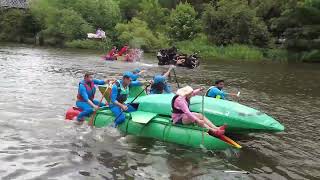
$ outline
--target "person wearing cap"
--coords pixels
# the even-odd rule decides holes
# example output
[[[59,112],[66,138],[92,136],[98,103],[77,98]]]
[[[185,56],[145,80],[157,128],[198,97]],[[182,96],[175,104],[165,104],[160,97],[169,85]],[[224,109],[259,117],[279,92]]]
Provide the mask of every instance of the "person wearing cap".
[[[132,70],[133,75],[132,76],[132,81],[137,81],[137,80],[141,75],[144,71],[144,70],[139,69],[141,68],[136,68],[133,72]]]
[[[239,97],[240,93],[236,94],[237,93],[228,93],[224,91],[223,92],[224,84],[224,80],[218,80],[215,82],[215,86],[210,87],[207,91],[206,94],[206,96],[219,99],[226,99],[229,95],[232,96]]]
[[[191,98],[199,93],[199,92],[204,90],[204,88],[194,90],[189,86],[187,86],[177,90],[176,94],[173,98],[171,103],[172,109],[172,120],[174,124],[188,124],[195,123],[202,127],[209,129],[209,133],[211,133],[217,136],[223,135],[225,126],[220,127],[216,127],[213,123],[200,113],[191,112],[189,108]]]
[[[171,93],[171,88],[167,83],[166,81],[168,76],[169,76],[171,71],[174,67],[175,66],[171,66],[167,72],[166,72],[162,75],[155,75],[153,79],[150,91],[150,94],[156,94]]]
[[[132,86],[140,86],[143,84],[138,81],[132,81],[133,72],[124,72],[122,80],[117,80],[112,87],[111,93],[110,97],[111,101],[109,106],[115,117],[116,117],[114,126],[117,127],[117,126],[125,121],[125,114],[122,112],[132,112],[136,110],[133,106],[129,104],[125,104],[126,99],[127,100],[129,93],[129,87]]]
[[[82,111],[77,117],[77,121],[79,124],[83,122],[84,121],[84,117],[89,117],[94,111],[95,110],[100,109],[98,108],[106,105],[103,103],[99,103],[99,101],[94,99],[96,89],[95,85],[103,85],[110,82],[108,81],[110,80],[102,80],[94,79],[93,74],[91,73],[86,73],[83,80],[79,83],[78,93],[77,97],[76,106],[82,110]]]

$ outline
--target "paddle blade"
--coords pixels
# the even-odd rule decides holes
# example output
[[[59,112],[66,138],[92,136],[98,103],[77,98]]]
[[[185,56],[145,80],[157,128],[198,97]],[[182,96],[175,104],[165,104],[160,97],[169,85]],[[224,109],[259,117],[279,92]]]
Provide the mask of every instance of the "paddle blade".
[[[230,144],[235,147],[240,149],[241,148],[243,147],[237,143],[230,138],[224,135],[223,135],[219,137],[220,139]]]
[[[143,124],[147,124],[150,120],[157,116],[157,114],[155,113],[140,111],[136,111],[131,113],[132,121],[135,122]]]

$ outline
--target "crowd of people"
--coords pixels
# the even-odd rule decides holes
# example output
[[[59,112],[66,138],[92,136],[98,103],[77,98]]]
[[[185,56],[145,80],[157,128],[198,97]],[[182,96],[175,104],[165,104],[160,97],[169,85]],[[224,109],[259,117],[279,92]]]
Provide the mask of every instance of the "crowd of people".
[[[124,72],[122,78],[117,80],[102,80],[94,79],[93,74],[87,73],[84,75],[84,79],[80,81],[76,105],[83,111],[77,116],[77,123],[81,125],[85,117],[89,117],[94,111],[105,105],[94,99],[96,89],[94,85],[102,85],[110,83],[112,81],[113,83],[110,96],[110,102],[108,102],[109,107],[115,117],[114,128],[125,121],[125,112],[132,112],[136,110],[134,105],[126,103],[130,91],[130,87],[137,86],[142,86],[145,84],[139,79],[144,72],[145,71],[138,68],[136,70]],[[171,102],[172,112],[172,124],[188,124],[195,123],[200,126],[209,129],[209,133],[218,136],[224,134],[225,126],[217,127],[203,115],[199,113],[191,112],[189,107],[191,98],[204,90],[204,88],[194,89],[190,86],[186,86],[177,90]],[[169,75],[175,66],[171,66],[165,73],[155,75],[149,82],[151,86],[148,94],[155,94],[172,93],[172,90],[167,81]],[[224,80],[217,80],[214,86],[210,87],[206,93],[206,96],[219,99],[225,99],[229,96],[239,96],[239,94],[223,92],[224,84]]]

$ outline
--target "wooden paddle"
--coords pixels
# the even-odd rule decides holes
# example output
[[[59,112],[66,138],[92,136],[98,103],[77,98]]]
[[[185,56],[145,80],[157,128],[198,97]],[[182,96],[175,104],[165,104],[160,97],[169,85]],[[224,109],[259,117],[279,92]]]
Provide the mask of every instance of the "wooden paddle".
[[[145,88],[128,104],[132,104],[145,90],[146,92],[146,89],[152,84],[147,84]],[[121,110],[121,113],[115,118],[114,122],[120,117],[123,112],[123,110]]]
[[[95,110],[89,122],[88,123],[89,126],[93,126],[93,124],[97,111],[98,110]],[[102,97],[99,102],[98,106],[99,108],[101,104],[106,93],[110,87],[110,83],[109,85],[105,90],[102,96]]]

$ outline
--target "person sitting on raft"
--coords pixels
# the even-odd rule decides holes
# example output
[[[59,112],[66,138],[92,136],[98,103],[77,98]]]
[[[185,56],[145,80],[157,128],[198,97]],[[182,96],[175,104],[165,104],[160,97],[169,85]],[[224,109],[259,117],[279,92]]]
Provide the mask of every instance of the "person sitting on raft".
[[[169,76],[171,71],[174,67],[175,66],[170,66],[169,70],[165,73],[162,75],[155,75],[152,82],[150,92],[150,94],[156,94],[171,93],[171,88],[167,83],[166,81],[168,76]]]
[[[225,126],[219,127],[217,127],[210,121],[205,117],[199,113],[191,112],[189,108],[190,102],[191,97],[192,97],[198,94],[199,92],[204,90],[204,88],[194,90],[189,86],[187,86],[177,90],[176,94],[173,98],[171,103],[172,109],[172,119],[174,124],[188,124],[195,123],[202,127],[209,129],[209,130],[213,135],[218,136],[223,135],[225,131]]]
[[[210,87],[206,93],[206,96],[219,99],[226,99],[228,95],[232,96],[239,97],[239,92],[238,94],[234,93],[228,93],[224,91],[223,92],[224,84],[224,80],[218,80],[215,82],[215,86]]]
[[[91,73],[86,73],[83,80],[79,83],[78,93],[77,97],[76,106],[82,110],[82,111],[77,117],[77,121],[80,125],[84,120],[84,117],[89,117],[93,112],[95,110],[99,109],[99,107],[105,106],[104,102],[99,104],[99,101],[94,99],[95,94],[96,90],[95,85],[103,85],[110,82],[108,81],[110,80],[98,80],[93,78],[93,74]]]
[[[111,99],[110,106],[109,104],[110,109],[114,115],[116,117],[114,126],[117,127],[117,126],[125,121],[125,114],[122,112],[132,112],[136,110],[133,106],[129,104],[125,104],[126,99],[127,100],[129,93],[129,86],[140,86],[143,84],[138,81],[136,81],[132,82],[132,75],[134,75],[130,72],[124,72],[122,80],[117,80],[112,87],[110,99]]]
[[[124,48],[123,46],[119,52],[118,51],[118,56],[121,56],[125,53],[127,53],[129,47],[126,43],[126,45],[124,45]]]
[[[117,48],[118,47],[114,46],[113,47],[108,53],[105,57],[106,60],[117,60]]]

